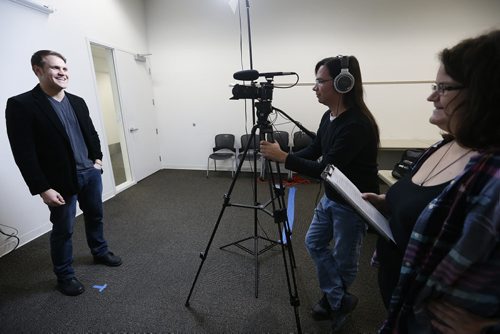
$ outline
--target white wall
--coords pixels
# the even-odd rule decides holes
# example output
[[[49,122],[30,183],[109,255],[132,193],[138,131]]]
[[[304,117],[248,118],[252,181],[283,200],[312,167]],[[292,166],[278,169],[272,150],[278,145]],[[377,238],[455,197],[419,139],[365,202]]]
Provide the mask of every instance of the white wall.
[[[83,97],[87,102],[95,125],[102,141],[103,152],[107,154],[107,144],[104,137],[104,132],[96,94],[90,49],[88,43],[89,39],[136,53],[147,51],[143,2],[134,0],[88,0],[84,1],[40,0],[56,9],[53,14],[47,15],[6,0],[0,0],[0,44],[2,48],[0,59],[2,66],[2,80],[0,84],[0,109],[5,111],[5,104],[8,98],[31,89],[36,85],[37,79],[31,70],[30,57],[38,49],[54,49],[67,56],[70,73],[70,83],[68,91]],[[2,160],[0,167],[0,223],[18,228],[21,245],[44,233],[50,229],[48,210],[38,196],[31,196],[13,160],[5,129],[5,117],[0,117],[0,149]],[[110,173],[104,175],[104,196],[108,197],[115,193]],[[13,242],[5,242],[5,237],[0,236],[0,256],[12,248]],[[0,227],[8,233],[13,231]],[[110,164],[106,169],[111,170]]]
[[[378,120],[382,139],[437,139],[439,134],[435,127],[427,123],[432,107],[425,99],[430,91],[429,84],[392,84],[399,81],[433,81],[438,64],[436,54],[443,48],[495,26],[500,27],[500,0],[423,0],[419,1],[401,0],[255,0],[250,2],[253,55],[253,67],[261,72],[274,71],[294,71],[300,74],[300,83],[311,84],[285,90],[274,89],[273,105],[283,110],[311,130],[316,131],[319,118],[325,108],[318,104],[312,90],[314,64],[322,58],[342,54],[355,54],[361,63],[367,103]],[[149,48],[152,53],[153,74],[163,147],[164,166],[168,168],[205,168],[206,158],[213,144],[215,133],[228,132],[240,135],[245,132],[244,102],[227,100],[231,95],[232,74],[241,69],[239,47],[239,21],[227,4],[227,0],[200,1],[196,0],[146,0]],[[243,17],[243,68],[249,69],[246,8],[244,0],[240,0]],[[294,77],[287,77],[275,82],[289,82]],[[291,130],[291,126],[278,126],[282,130]]]

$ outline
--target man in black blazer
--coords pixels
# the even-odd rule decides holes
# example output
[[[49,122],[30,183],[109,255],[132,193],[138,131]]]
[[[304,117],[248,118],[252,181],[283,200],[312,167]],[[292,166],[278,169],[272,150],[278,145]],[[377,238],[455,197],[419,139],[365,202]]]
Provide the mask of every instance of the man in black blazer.
[[[119,266],[122,262],[120,258],[109,251],[103,235],[102,174],[102,155],[99,138],[91,119],[85,102],[82,98],[65,92],[68,82],[68,71],[65,58],[59,53],[49,50],[39,50],[31,58],[32,68],[40,83],[32,90],[11,98],[7,101],[6,116],[7,131],[14,158],[32,195],[40,195],[50,211],[50,220],[53,225],[50,237],[51,255],[54,273],[57,277],[57,289],[66,295],[76,296],[84,292],[84,286],[76,279],[73,267],[72,236],[76,212],[77,200],[84,216],[87,241],[95,262],[111,266]]]

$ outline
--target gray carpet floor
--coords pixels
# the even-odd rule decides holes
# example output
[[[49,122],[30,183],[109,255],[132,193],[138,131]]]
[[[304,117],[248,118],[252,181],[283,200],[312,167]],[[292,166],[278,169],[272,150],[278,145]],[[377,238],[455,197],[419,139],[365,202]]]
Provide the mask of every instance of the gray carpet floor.
[[[254,220],[254,210],[227,206],[224,212],[190,300],[190,308],[185,304],[197,270],[201,262],[199,254],[205,250],[222,208],[224,194],[228,192],[231,181],[230,172],[211,172],[208,180],[204,171],[161,170],[105,202],[105,232],[111,250],[123,258],[123,266],[115,268],[95,265],[86,245],[82,217],[78,217],[74,235],[74,265],[77,276],[86,288],[86,293],[76,297],[67,297],[54,290],[55,278],[51,270],[48,241],[48,233],[0,259],[0,333],[297,333],[297,327],[294,310],[290,303],[281,248],[275,246],[258,257],[258,298],[255,297],[255,257],[233,245],[221,251],[220,246],[254,235],[256,225],[258,235],[273,240],[280,239],[277,228],[271,217],[260,211]],[[308,311],[321,296],[313,264],[304,246],[304,239],[320,188],[318,183],[293,185],[296,189],[292,240],[296,264],[295,273],[300,304],[298,308],[303,333],[330,333],[329,321],[317,322],[311,319]],[[341,333],[375,333],[386,315],[378,293],[375,269],[370,267],[369,262],[377,236],[368,232],[363,246],[359,274],[350,291],[359,297],[360,301]],[[239,177],[231,194],[231,203],[253,204],[251,173],[243,173]],[[259,181],[257,190],[260,204],[269,201],[269,185]],[[269,243],[259,239],[259,250]],[[253,240],[242,244],[253,250]]]

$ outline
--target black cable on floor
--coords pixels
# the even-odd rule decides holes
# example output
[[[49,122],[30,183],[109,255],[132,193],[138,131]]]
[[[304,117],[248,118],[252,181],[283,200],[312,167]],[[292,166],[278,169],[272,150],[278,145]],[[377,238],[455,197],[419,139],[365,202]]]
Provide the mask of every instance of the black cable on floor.
[[[13,238],[17,240],[15,247],[9,252],[5,254],[3,255],[5,255],[15,250],[19,246],[20,240],[18,236],[18,231],[17,229],[6,225],[0,224],[0,226],[11,229],[15,232],[10,234],[9,234],[0,229],[0,234],[7,236],[7,239],[5,240],[10,240],[8,239]]]

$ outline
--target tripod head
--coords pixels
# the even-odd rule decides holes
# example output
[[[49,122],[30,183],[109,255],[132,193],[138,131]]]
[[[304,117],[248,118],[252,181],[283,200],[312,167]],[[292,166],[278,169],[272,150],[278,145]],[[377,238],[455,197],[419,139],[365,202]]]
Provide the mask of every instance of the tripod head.
[[[257,123],[256,124],[259,129],[259,134],[261,139],[265,139],[267,133],[272,133],[272,128],[271,124],[268,119],[268,117],[273,110],[270,99],[265,101],[259,101],[255,103],[257,119]],[[273,141],[272,137],[270,141]]]

